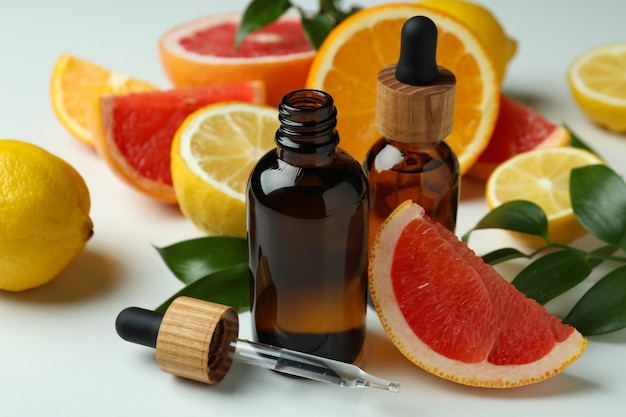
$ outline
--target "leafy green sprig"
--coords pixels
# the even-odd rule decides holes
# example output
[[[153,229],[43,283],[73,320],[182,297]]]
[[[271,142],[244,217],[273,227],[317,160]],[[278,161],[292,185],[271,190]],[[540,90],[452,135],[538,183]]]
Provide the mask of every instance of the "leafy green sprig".
[[[552,241],[548,233],[548,220],[543,210],[532,202],[520,200],[505,203],[491,211],[477,223],[475,227],[462,236],[462,240],[467,243],[471,234],[480,229],[502,229],[537,236],[545,241],[545,245],[531,253],[524,253],[515,248],[501,248],[484,255],[483,260],[492,265],[515,259],[523,258],[533,260],[519,272],[511,282],[514,286],[528,297],[544,304],[575,287],[591,276],[593,270],[604,261],[611,261],[620,265],[597,281],[578,301],[563,320],[586,335],[596,335],[615,331],[626,327],[626,256],[614,254],[620,250],[626,252],[626,183],[609,167],[602,165],[591,165],[572,170],[569,184],[572,207],[577,220],[591,234],[605,244],[593,250],[587,251]]]
[[[306,10],[289,0],[253,0],[247,7],[243,14],[241,23],[236,34],[235,49],[239,47],[247,35],[270,24],[292,9],[297,10],[300,16],[304,32],[313,47],[318,49],[331,30],[348,16],[361,8],[354,6],[345,10],[340,6],[341,0],[320,0],[318,12],[311,12]]]
[[[592,272],[606,260],[618,265],[602,277],[579,299],[563,320],[588,336],[613,332],[626,327],[626,255],[622,255],[626,249],[626,185],[621,177],[606,165],[592,165],[572,170],[569,184],[570,198],[574,215],[587,232],[604,244],[590,251],[585,251],[572,246],[560,244],[552,241],[549,235],[547,217],[541,208],[532,202],[520,200],[508,202],[492,210],[461,238],[466,244],[473,232],[482,229],[502,229],[532,235],[543,239],[545,245],[530,253],[524,253],[514,248],[502,248],[481,256],[485,262],[493,265],[516,259],[524,258],[532,261],[517,274],[511,282],[519,291],[543,305],[555,298],[573,289],[592,276]],[[570,145],[593,153],[597,153],[565,125],[572,135]],[[619,250],[622,254],[615,256]]]

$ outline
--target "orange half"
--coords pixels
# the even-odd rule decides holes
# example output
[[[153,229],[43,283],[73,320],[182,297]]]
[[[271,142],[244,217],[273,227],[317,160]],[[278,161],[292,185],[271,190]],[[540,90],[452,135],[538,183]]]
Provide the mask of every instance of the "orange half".
[[[499,87],[493,63],[477,36],[464,24],[450,15],[415,4],[395,3],[367,8],[352,15],[332,31],[319,50],[313,62],[306,84],[307,88],[321,89],[331,94],[338,109],[338,128],[341,139],[340,146],[351,154],[358,160],[363,161],[371,145],[382,136],[374,128],[377,73],[386,66],[397,62],[399,57],[401,28],[407,19],[416,15],[428,16],[438,27],[437,62],[455,73],[457,80],[453,131],[446,140],[458,157],[462,173],[466,172],[476,160],[487,145],[497,118],[499,102]]]

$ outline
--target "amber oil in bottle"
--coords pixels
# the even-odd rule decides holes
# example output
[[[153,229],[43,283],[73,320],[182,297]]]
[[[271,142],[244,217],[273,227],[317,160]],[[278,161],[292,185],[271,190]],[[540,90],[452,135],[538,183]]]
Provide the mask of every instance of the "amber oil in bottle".
[[[460,187],[459,165],[456,156],[443,139],[452,131],[456,78],[450,71],[436,65],[435,57],[437,40],[437,28],[431,20],[422,16],[416,16],[406,21],[402,30],[400,59],[398,63],[384,68],[378,75],[376,113],[376,128],[384,137],[375,143],[366,156],[365,167],[368,174],[370,197],[370,212],[369,235],[372,242],[381,224],[399,204],[409,199],[421,205],[430,217],[451,230],[455,230]]]
[[[365,333],[367,266],[368,189],[366,177],[360,164],[337,146],[340,138],[336,129],[336,110],[332,97],[325,92],[314,90],[297,90],[285,96],[279,106],[280,127],[275,136],[276,148],[261,158],[251,174],[247,189],[247,212],[250,267],[254,278],[252,314],[253,336],[257,341],[347,362],[355,362],[362,348]]]

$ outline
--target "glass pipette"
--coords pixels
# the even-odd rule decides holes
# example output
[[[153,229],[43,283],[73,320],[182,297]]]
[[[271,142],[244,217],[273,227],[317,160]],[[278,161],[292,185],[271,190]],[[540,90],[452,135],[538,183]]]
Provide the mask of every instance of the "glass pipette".
[[[230,345],[235,349],[232,355],[233,360],[265,368],[286,374],[351,388],[360,388],[365,387],[376,388],[398,393],[401,384],[370,375],[355,365],[286,349],[241,339],[238,339]]]
[[[186,297],[179,297],[170,306],[165,314],[136,307],[127,308],[118,315],[116,322],[117,333],[125,340],[157,349],[157,363],[165,372],[211,384],[219,383],[226,374],[232,361],[236,361],[269,369],[286,374],[351,388],[367,387],[399,392],[400,384],[370,375],[355,365],[291,350],[237,338],[238,328],[237,314],[232,308]]]

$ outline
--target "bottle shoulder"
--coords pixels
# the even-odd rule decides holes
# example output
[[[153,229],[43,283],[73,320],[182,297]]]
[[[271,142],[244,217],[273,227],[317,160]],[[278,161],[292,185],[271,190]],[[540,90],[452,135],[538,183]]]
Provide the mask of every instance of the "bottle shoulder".
[[[331,163],[320,166],[297,166],[289,163],[279,158],[277,152],[271,151],[261,158],[253,170],[248,183],[248,198],[253,198],[268,205],[287,204],[292,200],[308,200],[313,202],[319,199],[341,201],[351,204],[366,199],[367,193],[367,178],[360,164],[344,151],[338,150],[336,156]]]
[[[421,143],[405,143],[383,138],[374,144],[368,153],[365,160],[365,168],[367,172],[375,171],[390,170],[408,173],[421,173],[439,169],[445,169],[449,171],[453,174],[459,172],[459,165],[458,160],[452,149],[445,141]]]
[[[325,183],[332,184],[340,181],[345,177],[353,177],[366,179],[362,166],[351,156],[346,152],[340,149],[337,150],[332,160],[320,164],[316,164],[310,160],[306,163],[299,165],[280,157],[277,148],[266,153],[257,163],[253,169],[251,174],[251,178],[263,175],[271,176],[273,178],[283,177],[299,183],[304,186],[308,184],[315,186],[318,182],[301,181],[306,179],[311,180],[316,177]],[[297,174],[297,178],[293,177]]]

